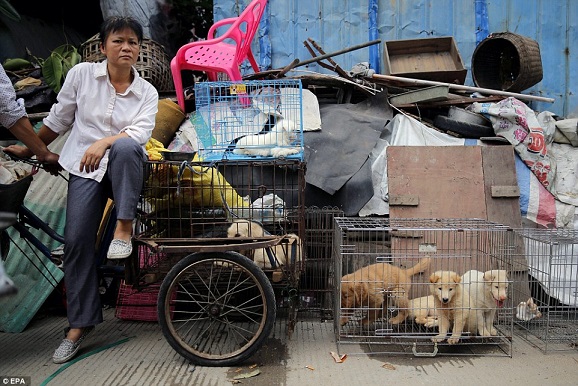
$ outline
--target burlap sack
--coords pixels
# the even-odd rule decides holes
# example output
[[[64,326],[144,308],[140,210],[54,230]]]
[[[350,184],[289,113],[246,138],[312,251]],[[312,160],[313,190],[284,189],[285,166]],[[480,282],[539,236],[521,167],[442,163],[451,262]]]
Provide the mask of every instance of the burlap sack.
[[[156,116],[155,128],[153,130],[152,137],[162,143],[164,147],[168,147],[178,129],[185,118],[185,115],[177,104],[170,99],[159,99],[158,112]]]

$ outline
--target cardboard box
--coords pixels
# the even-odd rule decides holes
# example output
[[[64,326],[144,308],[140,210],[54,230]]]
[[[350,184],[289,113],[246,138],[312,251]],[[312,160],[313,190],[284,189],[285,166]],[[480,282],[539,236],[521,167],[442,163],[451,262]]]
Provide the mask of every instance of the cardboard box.
[[[434,38],[412,39],[403,40],[387,41],[384,44],[384,74],[388,75],[458,84],[464,84],[465,79],[467,72],[453,37],[438,37]]]

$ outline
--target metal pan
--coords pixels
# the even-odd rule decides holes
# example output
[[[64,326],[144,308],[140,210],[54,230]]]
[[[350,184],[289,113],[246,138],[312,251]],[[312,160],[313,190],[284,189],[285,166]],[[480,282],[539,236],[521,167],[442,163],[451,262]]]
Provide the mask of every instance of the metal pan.
[[[196,154],[196,152],[181,152],[165,151],[161,151],[162,156],[164,161],[172,161],[179,162],[186,161],[191,162]]]

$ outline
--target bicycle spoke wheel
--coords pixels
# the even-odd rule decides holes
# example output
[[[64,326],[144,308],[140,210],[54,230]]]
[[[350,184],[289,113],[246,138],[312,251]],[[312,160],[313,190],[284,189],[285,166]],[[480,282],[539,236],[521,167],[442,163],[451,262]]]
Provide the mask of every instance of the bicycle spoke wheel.
[[[201,252],[191,254],[174,265],[161,284],[158,300],[158,319],[163,333],[169,344],[181,355],[197,365],[206,366],[231,366],[247,359],[255,353],[269,335],[275,323],[276,311],[275,297],[271,283],[265,274],[252,261],[236,252]]]

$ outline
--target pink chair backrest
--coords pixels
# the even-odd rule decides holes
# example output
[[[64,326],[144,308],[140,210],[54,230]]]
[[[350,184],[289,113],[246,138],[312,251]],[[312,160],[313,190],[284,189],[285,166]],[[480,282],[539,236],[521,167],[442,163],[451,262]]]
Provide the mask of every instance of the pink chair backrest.
[[[232,39],[237,43],[236,56],[238,63],[241,63],[247,56],[250,49],[250,46],[258,28],[260,20],[264,12],[267,0],[253,0],[239,16],[238,18],[224,34],[217,39]]]

